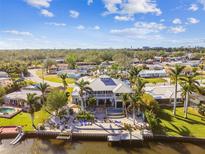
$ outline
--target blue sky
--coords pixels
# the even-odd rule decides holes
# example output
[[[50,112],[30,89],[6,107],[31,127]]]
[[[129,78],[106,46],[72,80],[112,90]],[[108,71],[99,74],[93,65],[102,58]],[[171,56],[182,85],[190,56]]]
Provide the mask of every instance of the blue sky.
[[[127,48],[134,47],[134,48],[146,46],[157,47],[161,46],[166,47],[193,46],[205,46],[205,0],[0,0],[0,49],[44,48]]]

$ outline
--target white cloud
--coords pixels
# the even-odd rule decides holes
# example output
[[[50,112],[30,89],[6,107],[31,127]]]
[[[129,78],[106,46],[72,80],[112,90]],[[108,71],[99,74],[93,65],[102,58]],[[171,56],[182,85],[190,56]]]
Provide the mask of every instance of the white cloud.
[[[73,18],[78,18],[80,14],[79,12],[74,10],[70,10],[69,12],[69,16]]]
[[[158,34],[158,33],[163,30],[167,27],[160,23],[150,22],[151,23],[145,22],[136,22],[133,27],[121,29],[114,29],[110,30],[110,33],[115,35],[124,36],[122,37],[139,38],[145,39],[150,38],[154,38],[158,39],[162,37]]]
[[[24,31],[12,30],[4,30],[6,31],[2,31],[2,32],[14,35],[25,36],[32,36],[32,33]]]
[[[171,22],[174,24],[182,24],[182,23],[181,19],[177,18],[176,18]]]
[[[44,24],[55,26],[66,26],[66,24],[64,23],[59,23],[53,22],[49,22]]]
[[[80,25],[76,27],[78,30],[84,30],[86,28],[82,25]]]
[[[133,25],[138,29],[144,31],[146,31],[150,33],[151,32],[158,32],[167,28],[166,27],[165,25],[161,23],[149,22],[150,23],[146,22],[137,22]]]
[[[34,7],[40,8],[41,7],[49,8],[48,7],[50,6],[50,2],[53,0],[25,0],[27,3],[28,4]]]
[[[140,13],[146,14],[147,13],[152,13],[158,15],[160,15],[162,13],[160,9],[158,8],[155,0],[121,0],[103,0],[105,5],[105,7],[107,10],[108,11],[104,14],[114,14],[112,13],[127,15],[134,15]]]
[[[175,33],[175,34],[185,32],[187,30],[182,26],[174,26],[176,27],[171,27],[170,30],[170,32]]]
[[[92,28],[95,30],[100,30],[100,27],[97,25]]]
[[[203,5],[203,6],[205,10],[205,0],[198,0],[201,5]]]
[[[165,22],[165,19],[160,19],[160,22]]]
[[[189,24],[196,24],[200,22],[201,21],[195,18],[191,18],[193,17],[187,19],[187,20]]]
[[[45,9],[42,9],[41,12],[41,14],[47,17],[53,17],[55,15],[53,13]]]
[[[125,15],[118,16],[118,15],[114,17],[115,20],[122,21],[129,21],[134,20],[134,18],[130,16],[123,16]]]
[[[88,0],[87,3],[89,5],[91,5],[93,2],[93,0]]]
[[[189,8],[187,9],[194,12],[198,10],[199,9],[197,4],[191,4]]]

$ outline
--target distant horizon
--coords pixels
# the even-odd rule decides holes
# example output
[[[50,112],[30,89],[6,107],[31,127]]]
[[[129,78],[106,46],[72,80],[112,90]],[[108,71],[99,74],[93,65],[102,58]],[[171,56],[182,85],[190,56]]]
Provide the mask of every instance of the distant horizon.
[[[147,49],[142,47],[136,48],[30,48],[14,49],[0,49],[0,51],[9,50],[18,50],[16,51],[21,50],[110,50],[108,49],[112,50],[110,49],[115,50],[124,50],[122,49],[131,50],[138,50],[138,49],[143,51],[150,50],[165,49],[174,49],[172,48],[181,49],[179,48],[188,49],[204,49],[205,47],[200,46],[197,46],[193,47],[147,47]]]
[[[205,0],[174,0],[170,1],[150,0],[92,0],[8,0],[0,0],[0,7],[1,12],[0,17],[0,49],[74,49],[78,48],[87,49],[103,49],[107,48],[120,49],[133,47],[134,48],[139,48],[144,46],[157,47],[159,46],[167,48],[186,46],[196,47],[197,46],[205,47],[205,31],[203,30],[205,26],[204,15],[205,17]]]

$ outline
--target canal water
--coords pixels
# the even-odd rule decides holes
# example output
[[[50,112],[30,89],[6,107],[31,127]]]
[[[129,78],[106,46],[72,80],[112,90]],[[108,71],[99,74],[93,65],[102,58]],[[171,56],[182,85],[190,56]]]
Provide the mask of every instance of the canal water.
[[[23,141],[17,145],[13,146],[9,144],[11,140],[2,140],[2,144],[0,146],[0,154],[205,154],[205,144],[201,145],[185,143],[148,143],[142,146],[132,145],[122,145],[114,146],[110,144],[107,142],[94,142],[84,141],[72,142],[72,143],[64,141],[54,140],[48,140],[32,139],[28,139]]]

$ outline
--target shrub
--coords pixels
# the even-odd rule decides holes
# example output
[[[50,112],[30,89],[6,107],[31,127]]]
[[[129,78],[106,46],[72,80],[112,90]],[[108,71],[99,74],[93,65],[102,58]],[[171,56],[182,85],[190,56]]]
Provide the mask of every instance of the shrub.
[[[202,114],[200,115],[205,116],[205,105],[204,107],[201,103],[201,105],[199,105],[198,110],[199,114]]]
[[[81,111],[83,112],[80,112],[77,116],[78,121],[79,120],[83,120],[94,121],[94,115],[89,112]]]
[[[149,125],[152,130],[158,127],[160,122],[159,118],[153,113],[150,111],[146,111],[145,114],[146,119],[149,124]]]

